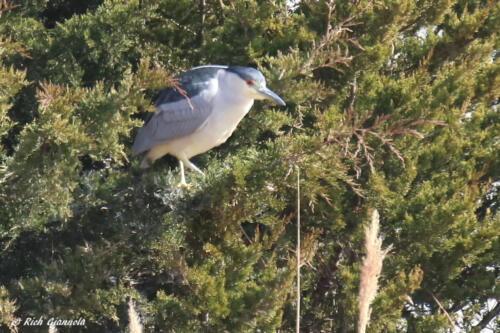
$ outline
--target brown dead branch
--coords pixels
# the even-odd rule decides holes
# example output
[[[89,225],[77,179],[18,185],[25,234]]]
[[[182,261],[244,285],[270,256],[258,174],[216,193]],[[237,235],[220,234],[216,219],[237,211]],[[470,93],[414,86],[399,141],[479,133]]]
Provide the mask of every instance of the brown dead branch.
[[[347,44],[351,44],[363,51],[364,49],[355,38],[347,37],[348,34],[353,32],[352,27],[362,24],[361,22],[353,22],[367,9],[369,5],[356,12],[356,14],[345,19],[332,27],[332,17],[335,11],[335,2],[331,0],[327,4],[327,15],[325,32],[321,40],[317,43],[313,41],[313,47],[307,59],[302,65],[299,72],[305,75],[319,68],[331,68],[341,72],[344,71],[337,65],[349,66],[353,58],[350,54]],[[339,46],[344,43],[344,50]]]
[[[194,107],[191,102],[189,96],[188,96],[186,91],[180,87],[180,86],[177,79],[172,79],[172,82],[171,82],[173,90],[175,91],[182,95],[186,100],[192,111],[193,109],[194,111]]]
[[[374,172],[374,148],[370,144],[370,136],[375,138],[395,156],[397,157],[400,162],[402,167],[405,168],[405,161],[402,153],[397,148],[394,142],[394,138],[399,135],[409,134],[417,137],[422,140],[425,136],[416,127],[423,125],[448,126],[445,122],[437,120],[418,118],[406,118],[393,121],[390,121],[393,115],[389,114],[379,115],[374,118],[373,110],[361,113],[357,113],[354,108],[357,86],[355,78],[351,85],[351,90],[347,100],[348,104],[344,111],[342,122],[336,130],[330,131],[324,140],[325,145],[336,143],[339,147],[343,155],[354,161],[353,169],[356,174],[356,178],[360,178],[361,170],[360,163],[364,160],[368,165],[371,171]],[[370,126],[366,124],[372,119]]]
[[[15,8],[20,7],[20,5],[16,5],[10,4],[6,1],[8,0],[2,0],[0,3],[0,18],[2,17],[2,13],[5,11],[11,10]]]
[[[438,306],[443,312],[446,316],[453,328],[456,326],[453,320],[446,310],[444,308],[439,301],[432,292],[428,291],[427,291],[429,294],[431,296]]]

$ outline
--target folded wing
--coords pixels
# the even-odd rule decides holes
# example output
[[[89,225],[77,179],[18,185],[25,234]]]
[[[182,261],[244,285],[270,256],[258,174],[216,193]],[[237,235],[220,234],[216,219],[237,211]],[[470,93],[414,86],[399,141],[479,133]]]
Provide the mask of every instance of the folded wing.
[[[176,78],[177,84],[177,88],[166,88],[160,94],[156,102],[157,109],[155,114],[151,117],[139,131],[132,148],[133,155],[139,154],[170,140],[188,135],[194,132],[205,124],[212,111],[212,100],[217,91],[217,73],[223,66],[201,66],[183,73]]]

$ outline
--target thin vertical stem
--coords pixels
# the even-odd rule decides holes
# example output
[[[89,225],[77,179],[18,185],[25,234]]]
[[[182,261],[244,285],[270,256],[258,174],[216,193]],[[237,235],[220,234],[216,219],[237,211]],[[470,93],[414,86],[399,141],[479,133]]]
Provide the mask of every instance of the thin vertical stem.
[[[296,289],[297,296],[296,315],[296,333],[300,333],[300,300],[301,296],[300,291],[300,265],[301,265],[300,261],[301,255],[300,251],[301,247],[300,242],[300,170],[297,166],[297,248],[296,252],[297,258]]]

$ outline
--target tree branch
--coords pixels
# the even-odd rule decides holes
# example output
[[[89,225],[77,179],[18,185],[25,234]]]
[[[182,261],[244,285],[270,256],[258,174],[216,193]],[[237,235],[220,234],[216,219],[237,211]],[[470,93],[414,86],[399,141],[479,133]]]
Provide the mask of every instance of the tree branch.
[[[490,312],[486,314],[476,327],[479,327],[481,330],[487,327],[490,322],[497,317],[500,313],[500,300],[497,300],[497,304],[496,305]]]
[[[456,326],[453,320],[449,314],[444,308],[439,301],[432,292],[428,291],[427,291],[429,294],[431,296],[438,306],[443,312],[445,314],[453,328]]]

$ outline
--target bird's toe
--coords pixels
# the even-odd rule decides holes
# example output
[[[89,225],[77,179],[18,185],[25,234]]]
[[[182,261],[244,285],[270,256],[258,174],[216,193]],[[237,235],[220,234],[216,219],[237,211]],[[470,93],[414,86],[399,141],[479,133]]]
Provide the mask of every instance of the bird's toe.
[[[180,182],[178,186],[179,187],[183,189],[189,189],[193,186],[189,184],[188,184],[185,182]]]

